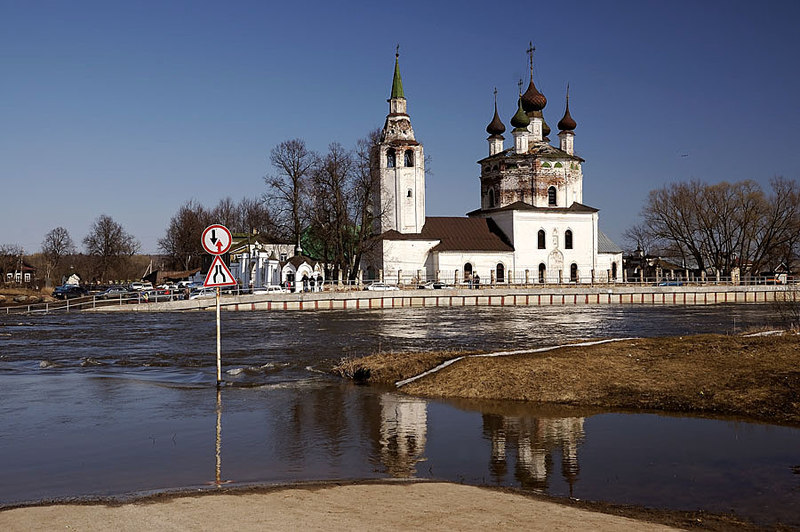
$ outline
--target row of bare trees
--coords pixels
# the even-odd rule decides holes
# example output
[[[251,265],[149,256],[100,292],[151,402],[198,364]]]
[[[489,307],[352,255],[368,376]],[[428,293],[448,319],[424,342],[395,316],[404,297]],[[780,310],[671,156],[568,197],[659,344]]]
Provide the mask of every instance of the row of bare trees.
[[[777,177],[770,181],[770,189],[767,193],[755,182],[750,180],[733,183],[704,184],[698,181],[681,182],[651,191],[641,213],[642,222],[625,233],[627,240],[643,251],[681,258],[687,264],[696,264],[699,270],[715,269],[727,275],[735,267],[740,268],[742,274],[754,274],[775,268],[780,263],[790,266],[800,251],[800,187],[796,181]]]
[[[382,215],[371,204],[377,185],[371,166],[371,152],[380,140],[380,130],[373,130],[351,150],[334,141],[324,154],[309,149],[302,139],[286,140],[273,148],[269,156],[270,172],[264,177],[265,191],[259,198],[245,198],[237,203],[230,198],[223,199],[214,207],[208,209],[192,198],[183,204],[173,216],[159,245],[169,267],[186,270],[200,266],[204,253],[201,243],[202,230],[212,223],[221,223],[237,233],[259,234],[269,240],[293,244],[305,254],[324,263],[328,269],[328,275],[355,278],[365,255],[375,243],[371,237],[374,217]],[[62,227],[55,228],[46,235],[36,264],[44,270],[44,279],[57,280],[80,263],[84,274],[95,280],[130,278],[131,259],[140,249],[139,242],[108,215],[100,215],[83,240],[85,255],[79,252],[68,231]],[[0,270],[11,271],[22,260],[23,250],[5,246],[0,249]],[[64,265],[68,256],[70,265]]]
[[[207,209],[192,199],[184,204],[172,218],[164,238],[159,241],[160,250],[170,257],[175,267],[186,269],[198,266],[203,252],[200,240],[202,229],[212,223],[222,223],[235,232],[260,234],[271,240],[294,244],[303,253],[323,262],[329,269],[329,275],[355,278],[362,258],[369,248],[373,217],[377,215],[371,205],[375,184],[370,165],[370,151],[380,138],[377,130],[357,142],[355,149],[347,149],[338,143],[331,143],[325,153],[320,154],[310,150],[302,139],[287,140],[274,147],[269,154],[270,172],[263,178],[267,190],[257,199],[244,198],[238,205],[228,198],[223,200],[215,208]]]
[[[46,234],[42,243],[40,252],[32,255],[26,255],[24,249],[17,245],[0,245],[0,271],[7,273],[21,270],[24,263],[29,260],[43,272],[38,275],[48,285],[75,270],[75,264],[80,264],[80,269],[84,276],[88,275],[93,280],[102,281],[112,276],[119,278],[126,278],[130,275],[129,260],[139,251],[140,245],[137,239],[109,216],[104,214],[96,219],[82,242],[84,246],[83,253],[79,252],[68,230],[60,226],[53,229]],[[68,257],[70,265],[65,264]],[[9,280],[7,274],[3,280]]]
[[[309,255],[322,261],[330,267],[329,275],[355,278],[361,262],[372,243],[370,238],[374,217],[381,215],[372,208],[371,199],[377,185],[371,166],[370,151],[379,142],[380,130],[375,130],[357,142],[354,149],[348,150],[338,143],[331,143],[324,154],[317,154],[307,148],[303,140],[295,139],[282,142],[271,151],[270,160],[273,172],[264,179],[268,189],[263,198],[274,213],[279,234]]]
[[[255,233],[262,234],[270,238],[274,236],[274,223],[267,208],[262,201],[244,197],[238,204],[228,197],[221,200],[215,207],[208,209],[194,200],[190,200],[183,204],[171,219],[164,237],[159,240],[159,248],[167,257],[172,267],[185,270],[200,267],[201,257],[206,254],[202,247],[201,238],[203,229],[213,223],[220,223],[237,233]]]

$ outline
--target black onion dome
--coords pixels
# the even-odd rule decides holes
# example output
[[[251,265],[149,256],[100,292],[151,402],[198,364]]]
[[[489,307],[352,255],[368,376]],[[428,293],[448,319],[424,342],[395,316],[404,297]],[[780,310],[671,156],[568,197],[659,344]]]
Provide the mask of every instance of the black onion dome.
[[[486,130],[490,135],[501,135],[506,129],[498,114],[496,102],[495,103],[494,115],[492,120],[487,127]]]
[[[577,124],[570,114],[568,101],[567,101],[565,113],[561,120],[558,122],[557,127],[562,131],[572,131],[576,128]]]
[[[547,99],[542,93],[538,91],[531,77],[529,85],[526,91],[522,96],[522,101],[523,109],[527,112],[540,111],[547,105]]]

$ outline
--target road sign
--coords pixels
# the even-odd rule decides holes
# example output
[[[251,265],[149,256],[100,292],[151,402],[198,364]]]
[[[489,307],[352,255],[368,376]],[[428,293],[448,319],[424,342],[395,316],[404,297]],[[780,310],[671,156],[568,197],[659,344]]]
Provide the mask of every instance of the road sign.
[[[214,258],[206,277],[203,286],[206,287],[214,287],[235,286],[237,283],[234,277],[219,255]]]
[[[213,255],[221,255],[225,253],[230,249],[232,241],[232,236],[230,230],[222,224],[212,224],[203,231],[202,238],[202,245],[207,252]]]

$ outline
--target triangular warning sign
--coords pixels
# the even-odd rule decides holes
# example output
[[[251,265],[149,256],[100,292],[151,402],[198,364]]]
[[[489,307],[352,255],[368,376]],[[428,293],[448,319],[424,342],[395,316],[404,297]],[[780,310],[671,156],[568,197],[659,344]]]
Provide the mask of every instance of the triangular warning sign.
[[[237,283],[234,277],[225,263],[224,263],[219,255],[214,257],[214,258],[203,284],[204,287],[212,287],[235,286]]]

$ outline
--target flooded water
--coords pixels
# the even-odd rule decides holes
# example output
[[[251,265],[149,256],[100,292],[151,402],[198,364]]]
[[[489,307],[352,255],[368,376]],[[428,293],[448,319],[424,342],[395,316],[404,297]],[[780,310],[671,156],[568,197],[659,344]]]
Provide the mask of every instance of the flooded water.
[[[664,508],[736,513],[763,523],[800,523],[800,429],[732,421],[653,415],[545,409],[519,403],[431,401],[341,381],[326,372],[343,356],[442,348],[494,350],[551,345],[582,338],[676,335],[704,332],[730,332],[770,324],[771,309],[763,304],[706,307],[424,308],[345,312],[223,313],[223,377],[227,385],[217,392],[214,313],[136,314],[82,314],[0,318],[0,467],[0,505],[26,501],[232,484],[266,484],[305,480],[384,478],[431,478],[482,485],[515,486],[556,495]]]

